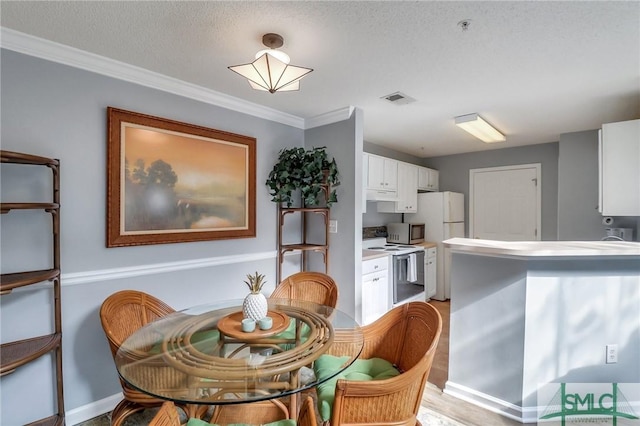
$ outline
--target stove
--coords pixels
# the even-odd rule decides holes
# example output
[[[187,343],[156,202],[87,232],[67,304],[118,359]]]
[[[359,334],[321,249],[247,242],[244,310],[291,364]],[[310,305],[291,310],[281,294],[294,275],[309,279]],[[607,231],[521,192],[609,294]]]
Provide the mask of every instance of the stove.
[[[411,245],[387,243],[385,238],[372,238],[363,240],[362,249],[384,252],[388,254],[389,262],[389,271],[390,293],[392,297],[392,307],[415,300],[425,300],[425,266],[424,268],[425,252],[424,247]]]
[[[372,238],[363,240],[363,249],[386,252],[393,255],[400,255],[407,254],[419,251],[424,251],[424,247],[411,245],[387,243],[385,238]]]

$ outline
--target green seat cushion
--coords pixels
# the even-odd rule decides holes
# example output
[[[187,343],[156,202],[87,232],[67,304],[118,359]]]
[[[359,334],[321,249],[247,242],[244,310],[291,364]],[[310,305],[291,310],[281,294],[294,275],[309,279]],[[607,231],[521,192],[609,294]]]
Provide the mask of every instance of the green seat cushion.
[[[273,337],[291,339],[295,339],[296,335],[296,319],[291,317],[289,325],[285,330],[277,334]],[[302,323],[301,330],[301,338],[308,338],[309,334],[310,334],[310,330],[307,324]]]
[[[283,331],[272,337],[276,338],[294,340],[295,340],[296,336],[296,319],[292,318],[291,317],[289,326]],[[303,323],[302,322],[300,335],[301,337],[301,341],[304,342],[307,340],[310,333],[310,330],[307,324]],[[284,350],[290,350],[294,348],[295,344],[278,344]]]
[[[207,330],[194,333],[191,339],[191,344],[197,349],[202,352],[208,352],[218,344],[220,337],[219,331],[215,330]],[[162,353],[162,342],[158,342],[150,349],[149,353],[154,355]]]
[[[186,426],[214,426],[205,421],[197,418],[190,418],[187,423]]]
[[[317,386],[318,404],[318,410],[323,421],[329,421],[331,417],[331,411],[335,396],[335,390],[336,382],[340,379],[356,381],[362,381],[381,380],[391,378],[399,375],[401,373],[389,362],[380,358],[373,358],[369,359],[358,359],[346,369],[334,377],[325,381]],[[339,357],[328,355],[321,355],[314,363],[314,371],[319,381],[323,380],[335,373],[343,364],[349,360],[349,356]]]
[[[296,426],[296,421],[288,419],[286,420],[281,420],[269,423],[262,425],[263,426]],[[214,424],[211,424],[203,420],[195,418],[190,418],[188,421],[186,426],[218,426]],[[239,423],[237,424],[230,424],[227,426],[250,426],[249,424]]]

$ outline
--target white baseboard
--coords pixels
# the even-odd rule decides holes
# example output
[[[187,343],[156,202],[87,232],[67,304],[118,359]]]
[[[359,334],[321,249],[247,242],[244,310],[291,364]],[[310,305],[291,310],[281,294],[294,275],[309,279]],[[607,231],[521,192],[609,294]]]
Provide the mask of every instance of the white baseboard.
[[[537,415],[538,411],[537,407],[521,407],[494,397],[475,390],[462,385],[447,381],[443,392],[447,394],[508,418],[523,423],[537,423]]]
[[[113,410],[118,403],[124,398],[122,392],[108,397],[88,404],[65,412],[65,424],[68,426],[73,426],[89,420],[109,412]]]

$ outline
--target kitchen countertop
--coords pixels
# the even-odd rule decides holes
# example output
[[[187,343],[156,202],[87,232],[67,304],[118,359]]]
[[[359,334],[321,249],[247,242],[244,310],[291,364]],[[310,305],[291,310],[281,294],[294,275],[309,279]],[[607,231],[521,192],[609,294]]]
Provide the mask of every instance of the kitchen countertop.
[[[421,246],[425,248],[426,249],[434,247],[437,247],[437,243],[433,242],[430,242],[426,241],[421,243],[415,245],[420,246]]]
[[[387,257],[389,253],[382,251],[369,250],[363,249],[362,252],[362,260],[364,261],[378,258],[383,257]]]
[[[445,245],[451,248],[453,252],[493,256],[518,257],[549,257],[618,256],[635,256],[640,257],[640,242],[614,241],[502,241],[461,238],[453,238],[444,241]]]

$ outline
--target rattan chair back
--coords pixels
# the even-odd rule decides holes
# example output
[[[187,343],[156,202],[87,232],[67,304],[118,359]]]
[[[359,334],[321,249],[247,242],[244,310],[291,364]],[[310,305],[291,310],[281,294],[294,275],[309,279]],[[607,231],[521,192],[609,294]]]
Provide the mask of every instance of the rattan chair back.
[[[335,398],[330,422],[331,426],[346,425],[372,426],[389,425],[416,425],[416,418],[429,373],[432,365],[442,326],[441,316],[433,306],[425,302],[411,302],[392,309],[373,323],[362,327],[364,338],[364,347],[360,358],[382,358],[392,363],[400,370],[401,374],[393,378],[373,381],[359,381],[337,380]],[[338,333],[329,353],[337,356],[350,344],[348,332],[343,336]]]
[[[275,399],[264,401],[237,405],[233,405],[237,410],[221,410],[222,406],[216,408],[209,422],[213,424],[223,425],[232,423],[241,424],[261,425],[267,423],[290,418],[288,408],[280,401]],[[312,396],[307,396],[302,405],[297,420],[297,426],[318,426],[317,417],[315,411],[315,406]]]
[[[277,399],[261,401],[252,403],[240,404],[235,404],[228,406],[222,406],[216,407],[210,420],[211,424],[233,424],[240,423],[259,424],[271,422],[284,419],[289,419],[290,415],[288,407],[281,401]]]
[[[157,298],[143,292],[131,290],[123,290],[110,295],[102,304],[100,310],[100,318],[103,329],[109,344],[113,358],[122,343],[132,334],[143,326],[166,315],[175,312],[175,310]],[[116,426],[121,425],[128,416],[145,408],[161,406],[166,401],[149,396],[129,386],[120,378],[124,399],[113,409],[111,425]]]
[[[160,408],[151,421],[150,420],[149,426],[181,426],[181,422],[179,414],[177,409],[175,405],[172,401],[165,401]]]
[[[176,311],[160,300],[151,295],[140,291],[130,290],[123,290],[109,296],[103,303],[100,310],[100,317],[103,329],[109,343],[112,354],[114,356],[122,343],[131,335],[136,331],[145,325]]]
[[[307,396],[302,404],[300,412],[297,421],[298,426],[317,426],[318,424],[316,415],[315,410],[315,406],[313,398],[311,396]]]
[[[335,308],[337,304],[338,296],[338,288],[336,283],[329,275],[318,272],[299,272],[288,277],[278,284],[270,297],[275,298],[303,300]]]

